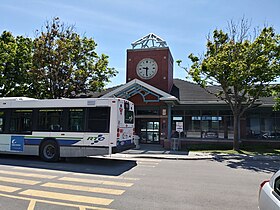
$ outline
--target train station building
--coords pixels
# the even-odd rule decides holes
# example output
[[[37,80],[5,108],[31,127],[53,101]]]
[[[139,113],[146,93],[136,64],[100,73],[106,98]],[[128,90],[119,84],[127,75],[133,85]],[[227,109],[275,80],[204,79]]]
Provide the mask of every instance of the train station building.
[[[97,93],[93,93],[90,97],[118,97],[127,99],[135,103],[135,132],[140,138],[140,143],[161,144],[166,148],[170,147],[170,140],[173,138],[179,138],[181,148],[191,142],[202,143],[213,142],[217,143],[222,142],[227,142],[229,143],[233,141],[233,117],[229,106],[223,101],[208,93],[197,84],[181,79],[173,79],[173,69],[174,61],[170,50],[166,42],[155,34],[150,34],[132,43],[132,49],[127,49],[126,68],[126,84],[120,85]],[[280,112],[273,111],[274,100],[271,96],[270,98],[261,98],[258,102],[256,108],[248,110],[241,119],[240,126],[240,139],[243,141],[276,142],[280,140]],[[213,91],[219,91],[219,87],[209,87]]]

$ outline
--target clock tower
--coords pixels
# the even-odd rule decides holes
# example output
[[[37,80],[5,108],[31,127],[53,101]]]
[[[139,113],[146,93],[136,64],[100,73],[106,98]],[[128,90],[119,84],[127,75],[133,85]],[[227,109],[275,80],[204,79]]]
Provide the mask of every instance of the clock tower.
[[[135,78],[166,92],[169,94],[173,85],[173,59],[170,51],[165,41],[156,35],[151,33],[136,41],[132,43],[132,49],[127,49],[127,67],[126,82],[129,82]]]
[[[172,132],[172,121],[171,110],[174,105],[178,103],[178,98],[175,96],[177,88],[175,86],[173,92],[173,59],[167,43],[162,39],[154,34],[151,33],[132,43],[132,49],[127,49],[127,61],[126,84],[125,84],[102,96],[103,97],[109,97],[124,98],[134,103],[135,107],[135,132],[140,136],[140,143],[165,144],[165,139],[170,139]]]

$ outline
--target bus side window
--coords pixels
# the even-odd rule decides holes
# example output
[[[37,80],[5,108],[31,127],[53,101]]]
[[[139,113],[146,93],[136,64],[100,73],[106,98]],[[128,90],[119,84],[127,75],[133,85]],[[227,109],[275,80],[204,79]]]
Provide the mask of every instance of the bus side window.
[[[69,127],[70,131],[83,131],[84,129],[84,109],[70,109],[69,114]]]
[[[72,125],[71,127],[71,131],[81,131],[82,130],[80,126],[78,125]]]
[[[5,112],[0,112],[0,133],[3,133],[4,127],[4,115],[3,117],[4,113]]]
[[[11,115],[9,131],[12,133],[31,133],[32,125],[32,110],[16,109],[18,110],[12,110]]]
[[[63,128],[59,125],[58,124],[54,125],[51,125],[50,128],[51,131],[61,131],[62,129]]]
[[[61,109],[43,109],[39,110],[39,115],[38,130],[47,131],[60,131],[63,129],[61,125],[62,125],[63,119],[63,110]]]
[[[93,108],[89,108],[88,117],[88,131],[95,132],[100,132],[107,133],[109,132],[110,124],[110,107],[97,107]]]

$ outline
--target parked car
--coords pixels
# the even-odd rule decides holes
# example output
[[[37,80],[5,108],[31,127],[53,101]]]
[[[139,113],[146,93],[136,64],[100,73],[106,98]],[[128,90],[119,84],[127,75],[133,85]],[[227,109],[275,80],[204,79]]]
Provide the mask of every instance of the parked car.
[[[280,210],[280,170],[279,170],[272,176],[270,180],[263,181],[260,185],[259,194],[259,209],[262,210]]]

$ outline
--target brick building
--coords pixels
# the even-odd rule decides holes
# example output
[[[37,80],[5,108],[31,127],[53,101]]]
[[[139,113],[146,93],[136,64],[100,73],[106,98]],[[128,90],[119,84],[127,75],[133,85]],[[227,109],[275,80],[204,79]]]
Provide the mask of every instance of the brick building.
[[[119,97],[128,99],[135,103],[135,131],[140,137],[140,142],[144,143],[161,144],[167,147],[170,145],[170,139],[174,137],[181,139],[181,144],[184,145],[190,142],[232,142],[233,136],[233,117],[230,108],[224,101],[218,100],[215,96],[210,94],[199,86],[193,83],[179,79],[173,79],[173,58],[167,43],[159,37],[153,34],[148,35],[132,43],[132,49],[127,50],[126,84],[111,88],[99,93],[93,93],[91,97]],[[246,112],[241,119],[240,126],[240,138],[243,141],[276,142],[280,139],[280,112],[274,112],[273,107],[274,103],[273,98],[263,98],[258,102],[259,106]],[[212,91],[219,90],[219,87],[210,87]],[[182,131],[178,133],[175,129]]]

